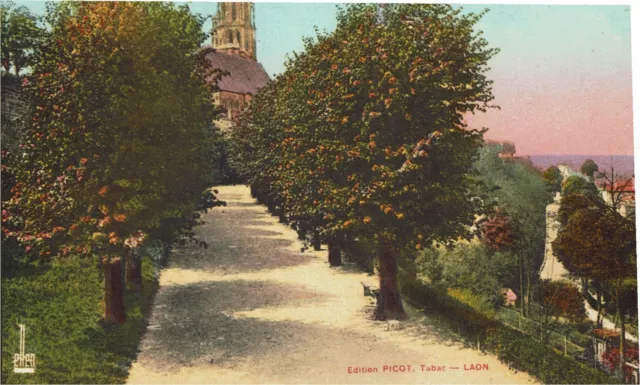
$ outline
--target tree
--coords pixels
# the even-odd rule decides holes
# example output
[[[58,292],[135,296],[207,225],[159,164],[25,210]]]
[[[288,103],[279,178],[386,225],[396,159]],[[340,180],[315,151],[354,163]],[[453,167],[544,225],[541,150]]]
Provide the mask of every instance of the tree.
[[[50,9],[48,21],[52,32],[27,88],[36,104],[22,146],[23,155],[15,176],[16,182],[2,222],[20,229],[13,233],[29,253],[40,260],[76,255],[95,258],[105,268],[105,319],[124,323],[124,310],[122,305],[121,268],[125,256],[135,258],[130,249],[147,235],[169,241],[181,234],[191,235],[190,229],[198,220],[197,210],[212,207],[214,196],[210,191],[202,193],[211,184],[215,127],[211,124],[216,112],[211,103],[211,89],[204,83],[209,71],[200,46],[206,36],[201,31],[202,18],[193,17],[187,7],[176,7],[168,3],[58,3]],[[139,269],[127,268],[127,279],[134,288]],[[141,261],[133,259],[126,266],[138,266]]]
[[[573,322],[579,323],[586,318],[586,312],[584,306],[584,300],[579,290],[571,282],[563,281],[554,281],[546,280],[541,283],[539,292],[540,302],[557,321],[561,316],[566,318]]]
[[[495,216],[490,217],[484,222],[481,229],[483,242],[489,247],[496,250],[507,250],[511,248],[515,245],[517,238],[508,216],[498,211]]]
[[[545,209],[549,199],[549,192],[545,183],[539,175],[531,172],[521,163],[506,161],[500,158],[500,146],[488,144],[480,150],[480,156],[474,166],[478,174],[477,178],[482,186],[482,190],[488,191],[483,198],[485,206],[494,206],[498,208],[503,216],[507,216],[511,234],[509,243],[511,246],[504,251],[510,253],[518,262],[520,287],[517,293],[521,299],[521,311],[526,316],[529,312],[531,299],[533,294],[533,287],[538,280],[539,270],[543,261],[545,240]]]
[[[567,270],[578,276],[594,280],[606,290],[610,292],[616,304],[617,315],[621,322],[620,355],[624,350],[625,333],[623,297],[625,296],[625,287],[629,279],[634,279],[636,271],[635,232],[635,216],[623,217],[619,212],[620,196],[624,189],[625,183],[618,184],[614,183],[615,175],[612,170],[608,185],[608,191],[611,195],[613,204],[609,205],[602,200],[592,199],[583,199],[579,205],[574,205],[574,211],[559,232],[558,237],[553,243],[553,250]],[[620,357],[621,372],[625,361]]]
[[[560,192],[562,188],[562,184],[563,178],[561,172],[557,166],[551,166],[545,170],[543,174],[543,178],[545,182],[549,188],[552,193]]]
[[[19,76],[22,69],[32,66],[36,63],[37,53],[38,47],[43,37],[44,32],[37,24],[37,19],[26,7],[22,6],[16,8],[13,2],[4,2],[0,8],[0,13],[2,33],[1,46],[1,61],[3,69],[8,73],[12,67],[16,76]]]
[[[330,243],[357,236],[374,244],[379,262],[381,298],[377,311],[378,319],[405,317],[398,287],[398,252],[408,245],[419,249],[435,242],[445,243],[467,233],[480,204],[470,197],[472,166],[483,132],[466,129],[461,118],[467,112],[484,111],[492,106],[491,83],[485,76],[488,60],[498,51],[487,48],[487,42],[476,34],[474,26],[482,15],[463,14],[447,5],[378,4],[351,4],[339,12],[337,29],[331,34],[318,34],[317,40],[306,39],[304,53],[296,54],[286,65],[287,70],[256,96],[235,138],[256,151],[242,153],[250,185],[263,192],[304,228],[320,234]]]
[[[593,160],[589,159],[588,159],[583,162],[583,163],[580,169],[580,171],[583,175],[587,176],[593,180],[594,175],[598,170],[598,166]]]
[[[501,143],[502,150],[501,151],[502,154],[506,154],[508,158],[513,158],[513,157],[516,152],[516,148],[514,143],[506,141]]]
[[[564,196],[575,193],[583,195],[592,197],[596,197],[599,195],[596,187],[593,182],[589,181],[582,177],[578,176],[570,176],[563,182],[562,187],[562,195]]]

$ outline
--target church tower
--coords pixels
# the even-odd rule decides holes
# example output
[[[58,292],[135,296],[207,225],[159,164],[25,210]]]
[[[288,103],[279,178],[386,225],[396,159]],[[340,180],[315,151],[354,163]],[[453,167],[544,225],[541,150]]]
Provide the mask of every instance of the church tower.
[[[217,14],[213,18],[213,30],[212,45],[217,51],[228,54],[245,56],[257,61],[256,52],[255,25],[254,16],[254,7],[253,3],[245,2],[222,2],[218,4]]]

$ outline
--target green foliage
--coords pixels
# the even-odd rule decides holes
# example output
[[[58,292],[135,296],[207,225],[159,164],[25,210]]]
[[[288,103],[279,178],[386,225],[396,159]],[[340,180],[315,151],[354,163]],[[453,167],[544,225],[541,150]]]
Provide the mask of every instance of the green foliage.
[[[472,32],[479,15],[464,16],[449,6],[396,4],[383,7],[373,4],[354,4],[339,13],[337,30],[329,35],[318,34],[317,41],[305,40],[305,50],[289,61],[285,73],[279,76],[254,99],[234,138],[241,143],[242,162],[247,180],[285,210],[291,220],[306,228],[321,229],[327,238],[339,233],[368,234],[373,241],[423,246],[434,240],[444,241],[467,230],[476,208],[468,194],[472,162],[481,137],[479,132],[463,129],[462,113],[487,109],[491,100],[490,83],[480,71],[496,51],[486,48],[487,43]]]
[[[585,195],[578,193],[572,193],[563,196],[560,202],[560,207],[558,213],[558,221],[562,226],[566,226],[572,214],[580,210],[595,209],[603,203],[599,200],[593,199],[593,197],[589,195]]]
[[[419,255],[417,261],[419,272],[429,278],[432,283],[443,287],[466,290],[470,290],[473,294],[482,296],[486,302],[495,305],[502,304],[502,298],[498,291],[503,288],[518,288],[518,266],[517,259],[513,254],[506,252],[495,252],[480,244],[474,243],[459,242],[452,248],[427,249]]]
[[[537,340],[526,336],[519,332],[505,327],[488,330],[486,342],[488,348],[497,354],[501,361],[509,363],[516,369],[525,371],[533,375],[544,383],[561,384],[596,384],[621,383],[621,381],[572,358],[563,355]]]
[[[460,330],[463,337],[474,347],[478,342],[481,347],[495,353],[502,362],[509,363],[511,367],[528,372],[543,383],[575,383],[588,384],[621,383],[617,379],[595,369],[569,356],[564,356],[546,344],[542,343],[537,339],[502,325],[490,317],[477,311],[467,304],[448,295],[443,289],[430,286],[423,283],[417,283],[405,288],[404,294],[410,301],[418,306],[430,308],[429,312],[436,312],[446,318],[452,328]]]
[[[562,187],[562,195],[564,196],[572,194],[579,194],[595,198],[599,195],[596,187],[593,182],[589,181],[582,177],[573,175],[569,177],[563,182]]]
[[[447,4],[350,4],[339,11],[336,30],[329,34],[318,33],[317,39],[304,39],[304,51],[286,62],[286,70],[260,91],[234,131],[233,140],[238,143],[237,155],[241,170],[258,199],[301,231],[315,233],[333,244],[336,240],[359,238],[373,244],[380,263],[381,279],[389,283],[382,286],[378,317],[385,318],[388,311],[400,317],[404,314],[397,290],[398,255],[407,244],[419,249],[434,242],[449,243],[461,236],[471,237],[469,228],[481,206],[480,200],[473,199],[473,164],[484,131],[466,129],[463,115],[492,108],[491,81],[486,78],[487,62],[497,53],[473,28],[483,15],[465,14]],[[402,273],[411,276],[413,269],[410,254],[404,254],[405,261],[399,263]]]
[[[502,153],[511,155],[512,157],[516,152],[516,148],[514,143],[510,142],[502,142],[501,145],[502,149],[501,150]]]
[[[143,256],[143,291],[140,296],[129,292],[124,299],[128,310],[128,323],[121,326],[104,325],[99,321],[101,317],[102,285],[101,273],[95,262],[85,259],[70,258],[63,262],[54,264],[33,274],[2,279],[2,383],[124,383],[131,363],[136,356],[138,344],[146,326],[145,316],[149,315],[151,300],[157,286],[153,271],[154,266],[149,256]],[[36,354],[37,368],[34,375],[14,374],[12,359],[19,349],[18,323],[26,324],[26,352]]]
[[[589,159],[586,159],[581,166],[580,171],[583,174],[590,177],[593,181],[594,174],[598,171],[598,166],[593,160]]]
[[[552,193],[560,192],[562,188],[562,184],[563,178],[561,172],[557,166],[551,166],[545,170],[543,174],[543,179]]]
[[[143,232],[168,240],[197,223],[196,209],[210,207],[214,198],[211,193],[202,193],[211,183],[214,156],[215,130],[211,123],[216,112],[211,103],[211,90],[203,80],[211,72],[199,47],[206,37],[201,31],[202,19],[193,16],[186,7],[177,7],[169,3],[92,2],[88,3],[63,2],[52,5],[48,18],[51,34],[29,81],[28,91],[36,104],[22,146],[23,155],[13,170],[16,180],[2,223],[17,228],[10,236],[17,237],[35,257],[49,259],[58,254],[76,253],[113,256],[121,253],[127,239]]]
[[[558,258],[568,270],[579,276],[604,281],[615,280],[634,275],[636,270],[635,239],[635,223],[631,221],[625,221],[616,211],[606,210],[597,206],[591,206],[587,208],[579,209],[572,214],[564,227],[559,231],[557,239],[553,243],[553,249]]]
[[[0,25],[2,29],[1,33],[2,37],[1,42],[0,61],[5,72],[9,72],[13,68],[15,76],[20,76],[21,70],[34,65],[37,61],[39,46],[44,36],[44,32],[37,24],[37,19],[26,6],[16,7],[14,3],[10,1],[3,1],[0,7]]]
[[[499,215],[508,216],[509,231],[516,240],[510,243],[509,250],[517,259],[523,273],[519,286],[511,286],[521,299],[531,297],[533,285],[537,282],[539,271],[543,261],[544,255],[546,223],[546,206],[550,201],[551,195],[543,179],[540,175],[530,172],[523,164],[503,160],[498,155],[501,150],[500,146],[486,145],[480,150],[480,157],[475,165],[478,171],[478,178],[489,191],[484,204],[497,206]],[[519,272],[515,272],[514,278],[520,276]]]
[[[447,291],[448,295],[464,304],[469,306],[487,318],[494,318],[499,305],[501,304],[502,300],[501,298],[495,295],[489,298],[483,295],[475,294],[471,289],[453,289],[449,288]]]

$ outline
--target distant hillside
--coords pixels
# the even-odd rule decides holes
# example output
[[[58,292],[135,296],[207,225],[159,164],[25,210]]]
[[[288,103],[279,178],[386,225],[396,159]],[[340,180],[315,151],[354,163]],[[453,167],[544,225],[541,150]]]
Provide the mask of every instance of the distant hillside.
[[[601,170],[608,169],[613,165],[616,174],[630,176],[634,174],[634,155],[615,155],[611,156],[591,155],[533,155],[528,156],[537,168],[544,169],[552,165],[565,164],[577,171],[586,159],[590,159],[594,160]]]

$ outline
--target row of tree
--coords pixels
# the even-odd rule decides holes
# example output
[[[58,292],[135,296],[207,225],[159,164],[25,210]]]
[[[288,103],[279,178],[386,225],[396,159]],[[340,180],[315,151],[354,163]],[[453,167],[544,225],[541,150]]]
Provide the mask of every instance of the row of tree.
[[[297,54],[286,63],[286,71],[278,76],[257,95],[234,131],[235,161],[257,197],[296,228],[302,236],[308,233],[329,243],[329,263],[340,264],[340,247],[345,241],[359,239],[374,245],[379,264],[381,296],[376,314],[380,319],[405,317],[397,282],[399,261],[407,248],[418,249],[449,243],[461,236],[470,236],[469,228],[484,204],[475,194],[473,163],[484,132],[465,128],[462,115],[492,108],[491,82],[486,78],[487,62],[497,52],[473,29],[482,15],[464,13],[447,5],[378,4],[353,4],[340,11],[335,32],[304,41],[304,52]]]
[[[200,47],[205,38],[202,28],[203,19],[192,15],[187,6],[177,7],[170,3],[104,2],[63,2],[49,6],[40,44],[33,47],[32,73],[23,79],[23,91],[31,103],[18,152],[3,151],[3,194],[2,229],[3,243],[18,241],[22,252],[3,256],[3,264],[12,259],[16,266],[72,257],[92,258],[105,269],[105,317],[107,321],[124,323],[126,318],[123,306],[122,267],[126,265],[126,282],[131,290],[140,290],[140,260],[134,251],[147,238],[161,239],[168,244],[183,236],[193,235],[190,230],[198,221],[198,211],[219,204],[211,190],[216,130],[212,123],[218,110],[212,106],[211,94],[215,86],[204,82],[214,71],[208,67]],[[14,56],[5,57],[3,44],[3,65],[7,58],[19,72]],[[17,32],[3,24],[12,32],[10,39],[18,39]]]
[[[558,219],[561,225],[557,238],[552,244],[554,253],[570,273],[583,282],[583,295],[590,299],[589,286],[595,290],[598,313],[597,323],[602,326],[603,301],[606,296],[615,306],[616,318],[620,323],[620,343],[618,364],[620,373],[624,371],[625,337],[625,316],[628,311],[637,312],[637,285],[636,274],[637,264],[635,214],[635,207],[628,210],[622,206],[635,202],[634,179],[619,177],[612,168],[611,173],[597,172],[598,168],[593,161],[586,161],[581,170],[590,180],[577,176],[569,177],[564,181]],[[594,179],[600,180],[604,194],[595,187]]]

